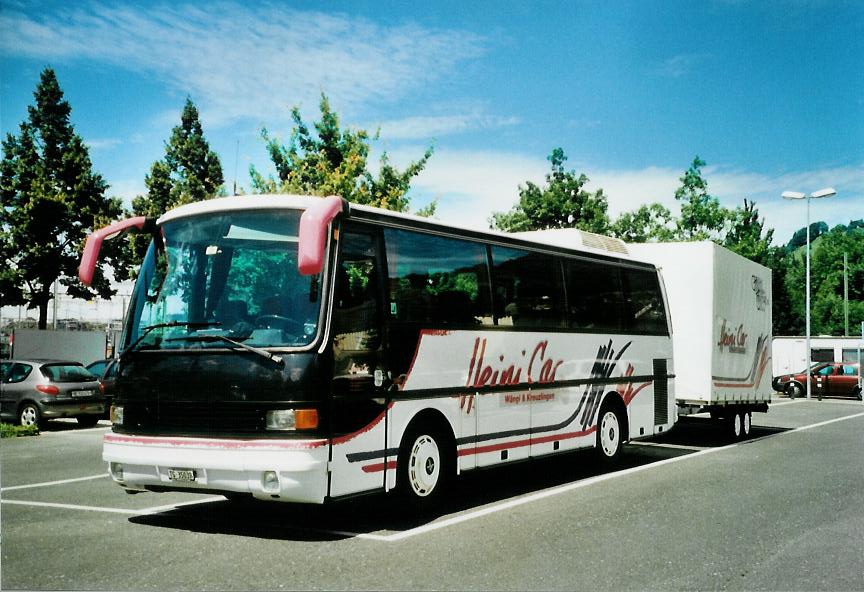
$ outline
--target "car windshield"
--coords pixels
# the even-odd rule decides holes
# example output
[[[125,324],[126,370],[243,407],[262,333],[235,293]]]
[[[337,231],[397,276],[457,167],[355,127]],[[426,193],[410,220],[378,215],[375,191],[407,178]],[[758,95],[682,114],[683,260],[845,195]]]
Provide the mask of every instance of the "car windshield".
[[[280,210],[276,211],[231,212],[185,218],[163,224],[164,251],[151,247],[142,266],[133,296],[124,341],[125,348],[135,344],[136,349],[232,348],[223,337],[255,347],[302,347],[310,344],[317,334],[320,308],[320,284],[318,276],[301,276],[296,268],[300,211]]]
[[[52,382],[60,383],[69,382],[79,382],[94,381],[98,378],[81,365],[77,364],[51,364],[42,366],[41,371],[44,376]]]

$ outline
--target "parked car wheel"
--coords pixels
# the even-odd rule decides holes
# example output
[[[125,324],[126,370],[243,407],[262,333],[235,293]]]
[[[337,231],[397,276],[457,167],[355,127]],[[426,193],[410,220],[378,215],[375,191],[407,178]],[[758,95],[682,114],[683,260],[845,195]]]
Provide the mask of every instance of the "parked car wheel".
[[[23,426],[39,426],[42,421],[40,408],[35,403],[29,402],[25,402],[20,408],[18,417],[19,419],[19,424]]]

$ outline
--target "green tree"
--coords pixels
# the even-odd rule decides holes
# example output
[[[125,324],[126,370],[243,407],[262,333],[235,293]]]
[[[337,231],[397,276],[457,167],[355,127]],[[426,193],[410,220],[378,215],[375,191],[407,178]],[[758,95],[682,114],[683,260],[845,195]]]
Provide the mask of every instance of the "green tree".
[[[197,107],[188,97],[181,114],[181,123],[173,128],[170,138],[165,144],[165,157],[152,164],[150,171],[145,177],[146,195],[138,196],[132,200],[133,213],[138,216],[159,217],[169,209],[185,204],[212,198],[220,194],[224,181],[222,168],[218,155],[211,150],[203,132]],[[142,235],[131,235],[130,243],[134,261],[140,261],[145,254],[149,238]]]
[[[723,246],[751,260],[766,266],[772,254],[771,245],[773,239],[774,229],[764,229],[764,219],[760,220],[758,210],[755,203],[744,198],[743,207],[737,208],[729,213],[730,228],[723,239]]]
[[[574,170],[567,171],[563,165],[567,158],[560,146],[554,149],[547,159],[551,165],[551,171],[546,174],[546,187],[542,188],[529,181],[519,188],[520,201],[507,212],[495,212],[489,220],[491,228],[508,232],[514,232],[563,228],[576,228],[602,234],[607,232],[609,228],[608,207],[607,200],[601,188],[592,194],[583,188],[589,179],[583,174],[577,176]]]
[[[791,251],[796,250],[800,247],[805,246],[807,241],[807,227],[803,227],[794,233],[792,238],[787,245],[787,249]],[[809,239],[811,243],[816,240],[816,238],[829,231],[828,225],[823,221],[810,223],[810,235]]]
[[[92,287],[88,289],[77,281],[77,270],[84,242],[89,231],[106,225],[122,214],[121,200],[104,196],[108,186],[101,176],[93,171],[87,148],[70,121],[71,110],[52,68],[46,68],[34,93],[35,105],[28,106],[28,119],[20,124],[20,135],[8,134],[3,143],[3,160],[0,166],[0,193],[2,200],[0,211],[0,298],[4,305],[25,305],[39,310],[39,328],[46,329],[48,305],[52,297],[52,286],[56,279],[67,288],[67,293],[79,298],[110,297],[115,293],[104,273],[107,266],[122,275],[128,266],[122,249],[106,245],[101,264],[97,269]]]
[[[850,332],[855,330],[864,319],[864,229],[853,222],[848,226],[840,225],[821,235],[818,241],[811,244],[811,334],[840,335],[844,334],[843,254],[848,257],[849,315]],[[806,261],[803,247],[798,247],[791,241],[786,248],[785,259],[786,265],[782,272],[785,290],[789,293],[789,315],[792,320],[790,334],[805,334],[805,311]]]
[[[690,166],[680,178],[681,186],[675,191],[675,199],[681,203],[681,209],[680,216],[677,222],[677,238],[684,241],[713,240],[722,242],[727,222],[730,216],[729,210],[721,206],[718,199],[707,192],[708,182],[703,178],[701,169],[707,164],[697,155]]]
[[[658,203],[653,203],[648,205],[641,205],[636,211],[623,213],[610,225],[610,234],[627,242],[639,243],[652,241],[663,242],[673,240],[675,236],[675,221],[669,209]]]
[[[432,153],[432,147],[428,148],[419,160],[411,163],[402,171],[392,165],[386,152],[382,154],[377,175],[368,170],[370,141],[379,139],[377,133],[372,137],[364,130],[352,130],[341,126],[338,115],[332,110],[326,96],[322,93],[319,105],[321,118],[313,124],[314,132],[303,120],[298,106],[291,109],[294,125],[288,142],[285,146],[265,129],[260,130],[278,178],[265,177],[253,166],[249,166],[253,193],[294,193],[310,195],[338,195],[355,203],[404,212],[408,210],[410,202],[409,192],[411,180],[424,169]],[[426,215],[434,214],[435,205],[429,205],[418,213]]]

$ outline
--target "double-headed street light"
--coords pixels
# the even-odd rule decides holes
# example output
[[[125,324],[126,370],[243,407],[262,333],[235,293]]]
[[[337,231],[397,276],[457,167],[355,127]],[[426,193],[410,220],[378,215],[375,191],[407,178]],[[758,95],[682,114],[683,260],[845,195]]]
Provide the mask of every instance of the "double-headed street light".
[[[807,361],[805,371],[806,377],[806,398],[811,400],[811,383],[810,370],[812,363],[811,356],[810,333],[810,295],[811,291],[810,284],[810,198],[827,198],[835,195],[836,191],[832,188],[825,188],[807,195],[799,192],[786,191],[781,194],[784,199],[795,200],[806,200],[807,207],[806,236],[806,290],[805,307],[806,327],[805,344]]]

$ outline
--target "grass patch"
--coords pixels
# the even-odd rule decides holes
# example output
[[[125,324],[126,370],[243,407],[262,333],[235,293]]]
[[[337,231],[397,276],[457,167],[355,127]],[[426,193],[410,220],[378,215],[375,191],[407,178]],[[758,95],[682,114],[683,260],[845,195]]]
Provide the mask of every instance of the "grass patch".
[[[0,423],[0,438],[8,438],[30,436],[34,436],[39,434],[39,429],[37,425],[27,426],[23,426]]]

